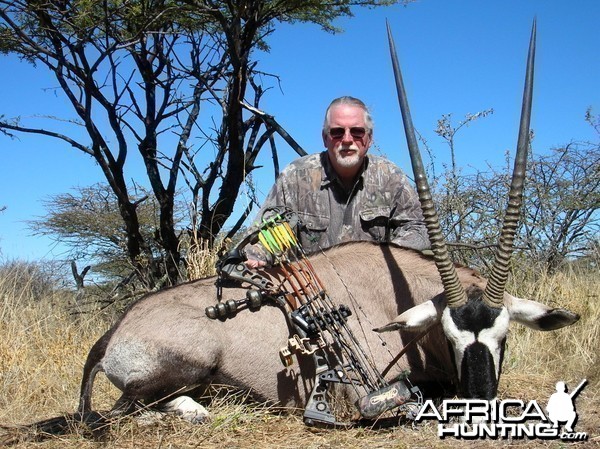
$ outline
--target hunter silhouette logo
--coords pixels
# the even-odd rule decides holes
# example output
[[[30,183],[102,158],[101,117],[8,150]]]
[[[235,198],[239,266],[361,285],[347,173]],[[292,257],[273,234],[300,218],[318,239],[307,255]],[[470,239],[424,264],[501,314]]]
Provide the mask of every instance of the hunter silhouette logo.
[[[552,422],[554,428],[558,428],[560,422],[566,422],[564,429],[565,432],[572,433],[574,432],[573,427],[578,417],[575,407],[575,398],[587,383],[585,378],[575,389],[572,393],[568,394],[566,384],[562,381],[556,382],[556,392],[550,396],[546,409],[549,418]]]

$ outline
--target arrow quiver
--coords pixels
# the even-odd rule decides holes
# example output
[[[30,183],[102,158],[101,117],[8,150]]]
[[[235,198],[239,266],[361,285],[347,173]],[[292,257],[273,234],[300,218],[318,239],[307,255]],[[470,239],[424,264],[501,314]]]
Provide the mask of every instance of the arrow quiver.
[[[244,309],[255,311],[269,300],[282,309],[295,332],[280,353],[281,362],[287,367],[293,365],[293,354],[313,357],[316,369],[314,385],[305,408],[304,421],[308,425],[345,426],[349,425],[338,421],[329,404],[330,388],[333,384],[345,384],[354,391],[358,399],[355,405],[363,419],[373,419],[388,411],[399,408],[405,410],[409,419],[422,404],[422,395],[417,387],[413,387],[405,376],[390,384],[382,376],[364,350],[348,325],[352,312],[346,305],[337,305],[333,302],[299,243],[294,228],[301,225],[296,214],[286,208],[272,208],[266,210],[262,218],[262,226],[221,259],[217,264],[218,276],[217,286],[219,300],[221,300],[221,289],[232,281],[251,284],[245,299],[225,301],[206,309],[207,316],[212,319],[228,319]],[[245,265],[244,246],[258,242],[274,258],[276,267],[285,280],[278,284],[258,271],[249,269]]]

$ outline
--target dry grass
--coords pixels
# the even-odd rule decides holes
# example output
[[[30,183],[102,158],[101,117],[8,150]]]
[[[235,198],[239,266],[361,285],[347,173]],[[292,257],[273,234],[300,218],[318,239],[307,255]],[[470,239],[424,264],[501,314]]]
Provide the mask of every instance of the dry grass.
[[[216,242],[211,246],[208,240],[203,239],[195,232],[189,239],[183,242],[182,246],[185,250],[186,258],[186,279],[191,280],[198,279],[216,274],[215,266],[219,258],[219,254],[232,244],[229,240],[224,241],[222,240]]]
[[[0,350],[0,424],[16,425],[72,412],[76,408],[81,372],[88,349],[109,325],[108,320],[98,315],[73,316],[69,312],[70,294],[46,292],[43,298],[34,296],[34,288],[22,288],[27,282],[24,272],[18,289],[13,281],[5,277],[0,278]],[[275,414],[268,407],[243,403],[230,396],[215,401],[212,408],[213,418],[209,424],[192,425],[175,418],[170,418],[149,424],[127,418],[116,421],[102,442],[94,441],[78,433],[41,442],[18,443],[15,448],[43,447],[48,449],[69,448],[201,448],[205,447],[248,448],[379,448],[435,448],[516,446],[523,447],[567,447],[563,442],[538,440],[521,442],[439,440],[434,424],[422,424],[415,428],[407,425],[390,429],[357,428],[345,430],[326,430],[306,428],[297,414]],[[598,347],[600,327],[600,275],[556,274],[535,283],[522,282],[510,288],[515,294],[568,308],[583,315],[581,321],[570,328],[551,333],[534,332],[513,324],[508,346],[500,391],[500,397],[546,402],[557,380],[563,380],[572,387],[585,377],[591,381],[576,400],[580,419],[575,430],[588,432],[590,439],[584,446],[599,446],[599,368]],[[119,394],[101,374],[94,389],[95,409],[109,409]]]

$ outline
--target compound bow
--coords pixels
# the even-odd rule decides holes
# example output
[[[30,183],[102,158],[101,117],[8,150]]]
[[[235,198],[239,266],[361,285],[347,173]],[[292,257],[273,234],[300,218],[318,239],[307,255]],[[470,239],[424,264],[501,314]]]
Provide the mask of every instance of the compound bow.
[[[344,426],[348,424],[338,422],[328,402],[328,388],[332,383],[348,384],[360,399],[355,404],[362,418],[373,419],[390,410],[400,407],[407,411],[407,416],[411,419],[412,412],[419,409],[422,402],[422,396],[418,387],[412,386],[405,376],[389,384],[374,365],[347,324],[352,312],[346,305],[335,305],[302,248],[293,229],[301,225],[296,214],[285,208],[272,208],[265,211],[260,228],[246,238],[217,262],[218,277],[217,288],[219,303],[206,309],[206,315],[212,319],[228,319],[244,309],[257,310],[267,301],[272,301],[282,310],[295,333],[288,339],[288,345],[279,351],[282,362],[288,368],[293,362],[292,354],[297,353],[312,356],[316,367],[314,386],[305,407],[304,420],[307,425],[319,425]],[[246,267],[243,247],[258,242],[274,257],[274,265],[281,269],[285,282],[278,285],[258,272]],[[221,301],[221,292],[228,280],[248,283],[256,288],[247,289],[246,299]]]

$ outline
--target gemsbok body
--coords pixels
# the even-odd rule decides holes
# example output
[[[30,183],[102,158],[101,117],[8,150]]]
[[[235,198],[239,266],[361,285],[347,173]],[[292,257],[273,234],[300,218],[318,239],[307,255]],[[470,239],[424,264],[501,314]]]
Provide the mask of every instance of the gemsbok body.
[[[491,398],[495,396],[509,319],[539,330],[553,330],[572,323],[579,318],[571,312],[505,294],[502,308],[491,308],[480,300],[488,282],[473,269],[457,267],[456,272],[462,288],[475,295],[463,309],[456,324],[435,325],[441,321],[452,322],[454,309],[446,308],[446,296],[434,261],[412,250],[366,242],[356,242],[335,247],[310,259],[335,303],[348,305],[354,312],[347,322],[381,371],[421,329],[434,326],[428,334],[413,345],[387,374],[390,380],[409,369],[412,383],[426,387],[457,388],[466,397]],[[315,377],[314,368],[310,357],[300,356],[291,367],[283,367],[278,354],[279,349],[286,346],[291,333],[279,308],[266,305],[256,312],[245,310],[224,321],[208,319],[204,308],[214,305],[216,297],[215,278],[207,278],[175,287],[150,295],[134,304],[118,323],[93,346],[85,365],[79,413],[91,412],[91,391],[95,374],[102,370],[111,382],[123,392],[118,407],[125,407],[137,401],[149,404],[193,390],[200,391],[212,384],[223,384],[250,391],[254,398],[287,407],[303,408]],[[189,400],[170,402],[169,406],[186,405],[180,412],[193,419],[202,419],[205,413]],[[244,298],[245,288],[224,288],[222,301]],[[384,328],[401,330],[380,335],[370,329],[388,322]],[[277,279],[280,275],[275,269],[272,275],[266,270],[268,278]]]
[[[309,258],[334,304],[346,304],[352,311],[348,324],[375,365],[382,371],[403,348],[407,351],[386,373],[389,380],[408,370],[411,383],[422,386],[426,396],[430,385],[442,385],[467,398],[493,399],[496,395],[510,320],[545,332],[567,326],[578,320],[579,316],[565,309],[552,308],[535,301],[515,297],[504,291],[509,260],[521,205],[529,131],[535,35],[534,25],[529,51],[522,113],[514,172],[508,206],[495,263],[488,281],[472,269],[455,266],[448,257],[418,150],[392,38],[388,31],[401,109],[417,187],[432,245],[433,257],[390,245],[356,242],[334,247]],[[137,401],[148,404],[161,401],[190,419],[200,421],[206,416],[204,410],[194,402],[179,397],[188,392],[198,393],[212,384],[224,384],[248,391],[257,399],[286,407],[304,407],[315,376],[315,367],[310,357],[297,356],[294,365],[283,367],[278,352],[287,344],[291,331],[280,309],[266,305],[254,312],[245,310],[228,319],[209,319],[204,310],[216,302],[215,278],[206,278],[148,295],[131,306],[123,316],[91,349],[84,368],[79,413],[83,416],[92,412],[92,387],[96,373],[101,372],[123,393],[115,408],[124,410]],[[222,302],[244,298],[247,290],[242,286],[222,289]],[[262,274],[277,283],[281,275],[277,268],[266,268]],[[417,333],[429,329],[428,333],[413,344],[407,345]]]

